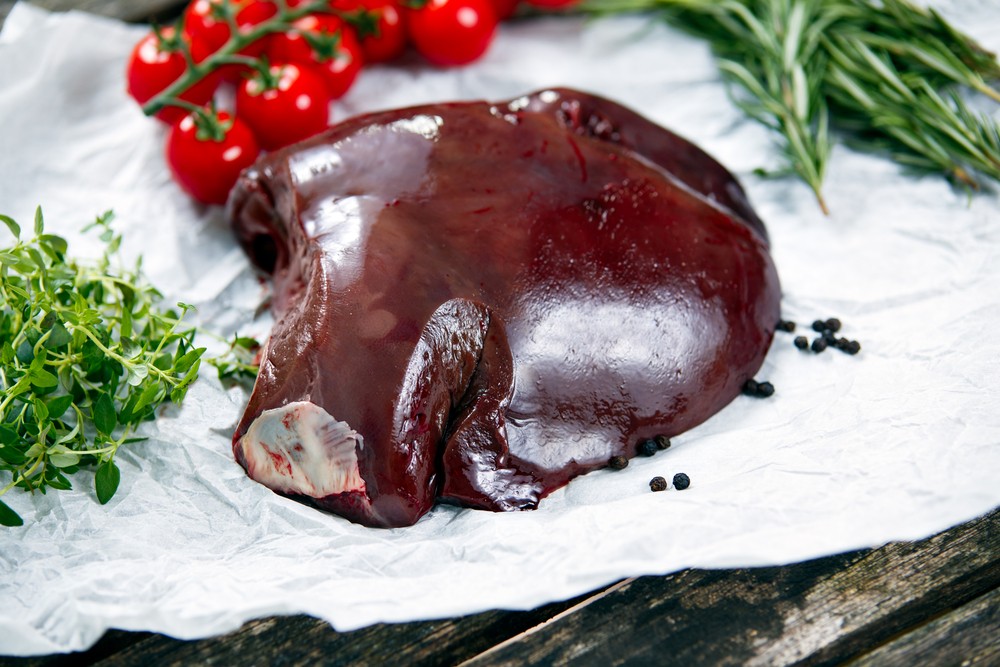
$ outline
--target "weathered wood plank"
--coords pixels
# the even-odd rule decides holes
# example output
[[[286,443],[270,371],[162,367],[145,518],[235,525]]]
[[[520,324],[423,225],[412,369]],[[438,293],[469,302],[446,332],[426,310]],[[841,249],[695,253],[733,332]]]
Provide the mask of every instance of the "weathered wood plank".
[[[0,667],[82,667],[96,663],[148,637],[153,636],[152,633],[140,632],[110,631],[103,636],[91,649],[85,652],[66,654],[58,654],[28,658],[12,658],[0,656]]]
[[[238,631],[225,636],[197,641],[183,641],[159,635],[135,635],[119,631],[111,631],[91,651],[65,656],[49,656],[26,659],[0,659],[0,667],[53,667],[57,665],[100,665],[104,667],[154,664],[163,667],[210,663],[217,664],[310,665],[334,662],[338,664],[386,664],[431,665],[456,664],[579,603],[583,597],[524,612],[493,611],[454,619],[398,624],[381,624],[346,633],[337,633],[326,623],[306,616],[274,617],[250,622]]]
[[[183,5],[187,4],[187,0],[26,0],[32,4],[53,11],[67,11],[73,9],[85,11],[104,16],[129,21],[144,21],[152,17],[163,17],[175,14]],[[12,0],[0,0],[0,28],[15,2]]]
[[[223,637],[194,642],[183,642],[163,637],[149,637],[97,663],[103,667],[142,664],[185,667],[194,663],[243,664],[251,660],[256,664],[308,665],[321,664],[385,664],[430,665],[456,664],[555,615],[580,601],[572,601],[550,604],[528,612],[487,612],[456,619],[398,624],[382,624],[346,633],[336,633],[324,622],[304,616],[271,618],[251,622],[237,632]]]
[[[949,613],[866,654],[856,661],[851,663],[852,667],[911,667],[915,665],[956,664],[960,662],[964,667],[1000,665],[1000,588],[995,590]]]
[[[386,662],[423,665],[456,664],[466,659],[468,665],[562,664],[577,659],[603,664],[675,662],[694,665],[825,665],[865,656],[895,655],[907,642],[973,657],[996,655],[996,597],[1000,579],[1000,510],[987,516],[918,543],[891,544],[880,549],[839,555],[785,567],[722,571],[689,570],[675,575],[628,580],[597,594],[527,612],[491,612],[442,621],[375,626],[349,633],[336,633],[323,623],[306,617],[273,618],[256,621],[227,636],[189,643],[154,635],[130,643],[128,633],[109,633],[99,655],[76,655],[73,664],[125,665],[256,662],[304,665],[333,658],[342,663],[380,664]],[[960,643],[948,644],[940,622],[957,607],[951,627],[967,628]],[[42,660],[0,662],[2,666],[37,667],[56,663]],[[992,602],[990,614],[976,611]],[[106,653],[115,642],[121,643],[117,652]]]
[[[789,567],[722,572],[688,571],[667,578],[641,578],[469,660],[466,665],[564,664],[578,658],[598,664],[657,663],[667,660],[687,665],[823,665],[839,663],[865,653],[899,634],[1000,587],[1000,510],[984,517],[916,544],[892,544],[871,552],[828,558]],[[970,641],[985,644],[993,638],[971,636]]]

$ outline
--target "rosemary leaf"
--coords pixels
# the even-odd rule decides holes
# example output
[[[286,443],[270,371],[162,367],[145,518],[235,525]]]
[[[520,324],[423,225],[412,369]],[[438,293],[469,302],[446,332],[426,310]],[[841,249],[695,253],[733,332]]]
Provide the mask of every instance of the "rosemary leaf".
[[[654,10],[662,19],[710,42],[737,104],[751,117],[780,134],[790,172],[797,174],[814,192],[821,208],[826,211],[821,191],[831,148],[830,127],[854,146],[886,154],[907,167],[943,173],[956,182],[976,189],[981,176],[1000,181],[1000,130],[994,118],[971,111],[962,90],[972,90],[1000,102],[1000,92],[989,83],[1000,78],[1000,67],[995,56],[952,27],[936,11],[922,8],[903,0],[590,0],[584,0],[583,11],[598,15]]]

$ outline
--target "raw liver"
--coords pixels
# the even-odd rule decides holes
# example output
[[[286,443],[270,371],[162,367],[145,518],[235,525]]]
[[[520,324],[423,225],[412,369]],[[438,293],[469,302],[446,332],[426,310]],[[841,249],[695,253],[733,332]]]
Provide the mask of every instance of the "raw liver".
[[[255,480],[362,524],[387,527],[413,524],[439,500],[492,511],[535,508],[541,498],[577,475],[605,466],[614,455],[634,456],[638,441],[660,434],[672,437],[704,421],[729,403],[762,364],[779,316],[780,289],[765,230],[734,178],[702,150],[611,101],[565,89],[544,91],[503,103],[450,103],[376,113],[351,119],[302,144],[268,155],[242,177],[229,200],[229,214],[237,237],[257,267],[272,277],[275,324],[251,398],[233,439],[235,456]]]

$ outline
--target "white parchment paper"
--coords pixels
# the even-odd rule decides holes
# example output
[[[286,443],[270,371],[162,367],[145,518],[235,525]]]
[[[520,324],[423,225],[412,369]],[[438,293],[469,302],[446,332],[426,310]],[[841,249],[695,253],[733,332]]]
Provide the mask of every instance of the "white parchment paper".
[[[488,56],[470,67],[443,72],[412,64],[370,69],[336,110],[338,116],[399,105],[467,98],[507,98],[548,85],[574,86],[616,99],[697,142],[739,174],[770,231],[784,290],[784,315],[806,325],[817,317],[838,316],[864,347],[860,356],[803,354],[780,333],[759,376],[773,381],[778,393],[768,401],[740,398],[704,425],[676,439],[673,449],[617,472],[600,471],[575,481],[531,512],[502,515],[440,506],[411,529],[366,529],[277,496],[249,480],[230,455],[230,433],[247,397],[240,389],[225,390],[206,372],[182,407],[149,427],[150,440],[120,453],[121,489],[108,506],[98,505],[88,475],[79,475],[74,491],[31,496],[14,491],[3,498],[26,519],[25,527],[0,531],[0,654],[34,654],[86,648],[109,627],[157,631],[188,639],[225,632],[261,615],[306,612],[346,630],[377,622],[427,619],[497,608],[522,609],[581,593],[629,575],[665,573],[683,568],[780,564],[901,539],[922,538],[1000,505],[1000,199],[993,191],[970,198],[936,177],[913,178],[886,160],[836,149],[825,193],[833,214],[822,217],[806,187],[794,180],[762,181],[751,172],[781,164],[771,136],[732,107],[704,44],[642,17],[595,21],[557,19],[505,24]],[[77,231],[97,213],[115,208],[128,255],[144,254],[149,275],[173,299],[196,304],[200,321],[219,332],[267,333],[267,321],[251,319],[263,291],[232,242],[219,210],[195,206],[171,183],[161,155],[165,128],[143,116],[124,94],[123,64],[143,29],[78,14],[52,15],[18,4],[0,34],[0,211],[25,221],[41,203],[50,228],[66,235],[81,253],[94,245]],[[987,47],[1000,50],[1000,5],[990,0],[956,0],[936,4]],[[687,491],[649,492],[648,479],[684,471],[692,478]]]

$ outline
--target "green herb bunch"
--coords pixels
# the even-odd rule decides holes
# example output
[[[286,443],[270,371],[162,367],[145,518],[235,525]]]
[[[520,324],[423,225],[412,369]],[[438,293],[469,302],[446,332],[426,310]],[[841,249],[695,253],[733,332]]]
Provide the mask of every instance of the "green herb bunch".
[[[206,361],[215,368],[220,382],[232,386],[239,385],[251,389],[257,377],[259,369],[259,354],[261,350],[261,344],[255,337],[241,336],[237,333],[230,339],[228,348],[222,355],[215,357],[207,357]]]
[[[1000,79],[1000,66],[995,57],[947,23],[937,12],[915,6],[906,0],[584,0],[582,10],[600,15],[636,11],[657,10],[666,21],[710,42],[725,78],[736,86],[734,98],[747,114],[781,134],[789,170],[808,183],[825,213],[822,185],[831,149],[831,127],[843,133],[848,141],[862,149],[885,152],[902,164],[919,170],[943,173],[958,184],[977,189],[982,176],[1000,181],[1000,126],[988,116],[972,111],[960,92],[971,89],[1000,102],[1000,93],[987,82]]]
[[[109,211],[87,228],[96,229],[105,245],[102,256],[90,264],[67,258],[67,240],[45,232],[41,209],[36,212],[33,238],[23,241],[19,225],[6,215],[0,217],[15,238],[15,245],[0,249],[0,497],[16,486],[29,491],[70,488],[69,476],[84,467],[96,466],[95,483],[97,499],[104,504],[115,494],[121,476],[114,460],[120,446],[143,439],[135,436],[136,427],[155,416],[156,408],[168,401],[180,403],[198,373],[204,348],[194,347],[195,329],[181,323],[190,306],[178,303],[178,310],[159,308],[163,296],[141,276],[141,258],[131,270],[122,269],[118,249],[122,238],[113,231]],[[0,499],[0,525],[22,525],[22,519]]]

